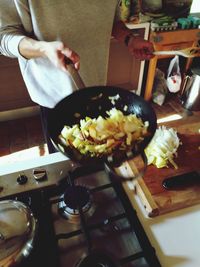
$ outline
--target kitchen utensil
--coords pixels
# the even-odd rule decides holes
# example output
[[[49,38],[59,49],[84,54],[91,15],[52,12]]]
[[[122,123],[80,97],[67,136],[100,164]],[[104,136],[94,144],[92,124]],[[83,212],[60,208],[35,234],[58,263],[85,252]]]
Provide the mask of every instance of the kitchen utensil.
[[[192,69],[190,73],[184,77],[182,89],[180,98],[183,106],[187,109],[192,111],[196,111],[200,110],[200,70],[198,69]]]
[[[157,56],[160,55],[178,55],[188,58],[198,56],[200,55],[200,47],[192,47],[188,48],[179,50],[169,50],[163,51],[165,50],[161,51],[154,51],[153,54]]]
[[[182,189],[189,186],[196,185],[200,185],[200,172],[194,171],[193,172],[185,173],[171,177],[164,179],[162,185],[163,185],[165,189],[170,190],[175,190]]]
[[[156,116],[153,109],[148,102],[144,101],[143,98],[131,92],[121,88],[109,86],[100,86],[96,87],[88,87],[75,92],[65,98],[53,109],[49,112],[48,119],[48,127],[51,138],[55,146],[71,158],[81,163],[101,161],[99,158],[85,156],[76,150],[69,147],[65,147],[58,138],[64,125],[68,125],[71,126],[80,122],[80,120],[88,116],[94,118],[100,116],[107,117],[107,111],[114,107],[126,114],[134,113],[144,121],[148,121],[149,125],[148,130],[149,134],[144,139],[144,140],[130,150],[125,152],[125,156],[123,151],[113,155],[113,159],[112,161],[116,163],[132,157],[133,155],[141,153],[153,136],[157,126],[156,120]],[[117,95],[119,95],[119,99],[113,105],[109,98]],[[125,106],[127,106],[127,110],[123,111]]]
[[[24,258],[28,257],[32,250],[37,227],[37,222],[32,213],[30,209],[23,203],[18,201],[10,200],[0,201],[0,266],[9,267],[14,265],[15,266],[19,264]]]
[[[127,90],[121,88],[110,86],[96,86],[83,88],[83,83],[81,82],[82,89],[74,92],[58,103],[54,109],[50,110],[47,120],[48,122],[48,128],[52,142],[57,149],[76,162],[83,164],[106,163],[113,166],[118,166],[127,159],[131,159],[135,156],[141,153],[151,140],[157,127],[157,122],[156,115],[150,104],[141,97]],[[62,130],[64,125],[71,126],[75,124],[79,124],[80,120],[88,116],[88,117],[97,118],[100,114],[103,118],[107,116],[107,111],[114,107],[121,111],[126,115],[131,113],[136,114],[137,117],[141,118],[143,122],[148,121],[149,124],[148,129],[149,134],[140,142],[133,146],[127,151],[122,151],[118,150],[111,155],[100,158],[81,154],[79,151],[68,146],[62,144],[58,137]],[[115,97],[119,96],[114,104],[110,99],[110,97]],[[70,74],[73,75],[74,71],[70,65]],[[78,73],[76,72],[76,77],[72,77],[75,81]]]

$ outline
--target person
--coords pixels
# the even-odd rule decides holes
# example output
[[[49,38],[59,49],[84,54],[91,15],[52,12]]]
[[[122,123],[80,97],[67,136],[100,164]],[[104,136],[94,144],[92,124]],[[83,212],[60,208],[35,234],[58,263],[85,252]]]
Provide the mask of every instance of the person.
[[[86,86],[105,85],[106,83],[110,41],[111,35],[119,41],[126,44],[131,55],[141,60],[147,60],[152,57],[153,45],[148,41],[133,35],[131,30],[128,29],[123,22],[118,19],[116,15],[119,4],[119,0],[111,0],[107,1],[91,0],[86,1],[78,0],[61,0],[57,1],[53,0],[14,0],[10,1],[4,0],[0,0],[0,53],[5,56],[17,58],[19,63],[22,75],[31,99],[41,107],[42,118],[45,134],[48,135],[46,128],[46,114],[49,108],[54,108],[58,102],[74,91],[76,87],[68,72],[66,64],[66,58],[70,59],[75,67],[79,72]],[[55,152],[47,136],[47,143],[49,146],[49,152]]]

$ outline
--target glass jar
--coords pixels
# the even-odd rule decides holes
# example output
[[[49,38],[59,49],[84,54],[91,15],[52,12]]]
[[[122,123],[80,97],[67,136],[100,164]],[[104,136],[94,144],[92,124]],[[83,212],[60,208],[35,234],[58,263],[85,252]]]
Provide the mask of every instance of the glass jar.
[[[187,17],[189,15],[191,6],[192,4],[192,0],[181,0],[177,1],[171,0],[163,0],[163,11],[166,15],[171,16],[175,18],[180,18]]]
[[[154,16],[155,15],[160,15],[158,14],[162,13],[162,0],[141,0],[140,3],[141,8],[141,12],[146,15],[150,15]]]
[[[122,0],[120,1],[119,10],[119,16],[120,20],[125,21],[123,22],[127,22],[129,20],[131,7],[131,0]]]

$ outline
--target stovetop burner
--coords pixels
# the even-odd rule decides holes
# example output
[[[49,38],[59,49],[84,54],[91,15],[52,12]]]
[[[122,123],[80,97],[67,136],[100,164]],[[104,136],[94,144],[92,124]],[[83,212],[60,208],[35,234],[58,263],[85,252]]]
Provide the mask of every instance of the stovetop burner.
[[[66,205],[66,208],[70,214],[75,214],[79,213],[79,210],[81,207],[82,211],[89,210],[87,209],[91,206],[90,195],[89,190],[85,187],[78,185],[74,186],[69,186],[66,191],[64,195],[64,201]]]
[[[94,213],[94,206],[92,202],[92,198],[89,190],[87,187],[80,185],[72,185],[67,187],[64,194],[62,195],[58,204],[58,211],[59,213],[62,217],[67,219],[73,223],[80,223],[80,218],[81,214],[79,213],[84,213],[84,214],[86,218],[90,216]]]
[[[111,256],[104,252],[100,251],[93,251],[88,255],[80,260],[75,267],[89,267],[87,266],[96,267],[119,267],[119,265],[115,262]]]

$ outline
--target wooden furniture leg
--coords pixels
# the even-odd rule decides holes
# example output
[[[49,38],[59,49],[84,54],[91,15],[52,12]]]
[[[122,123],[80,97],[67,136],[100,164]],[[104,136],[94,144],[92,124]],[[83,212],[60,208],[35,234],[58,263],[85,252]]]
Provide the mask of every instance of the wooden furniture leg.
[[[185,68],[184,70],[186,73],[189,69],[192,63],[193,59],[194,58],[188,58],[186,62]]]
[[[156,68],[158,57],[156,56],[150,60],[149,63],[147,79],[145,92],[144,97],[144,99],[148,101],[151,100],[152,94],[153,84],[156,71]]]

